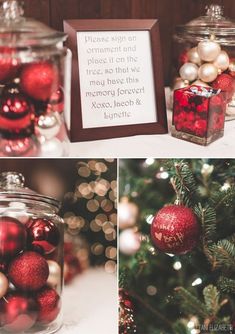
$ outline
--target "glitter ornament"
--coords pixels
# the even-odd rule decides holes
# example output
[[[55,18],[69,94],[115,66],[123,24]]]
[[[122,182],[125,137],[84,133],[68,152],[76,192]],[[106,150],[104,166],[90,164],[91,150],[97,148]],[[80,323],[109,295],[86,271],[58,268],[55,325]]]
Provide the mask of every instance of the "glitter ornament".
[[[14,333],[18,333],[23,332],[28,330],[35,324],[38,314],[38,307],[36,303],[33,299],[18,293],[13,293],[8,295],[3,299],[0,300],[0,307],[1,321],[2,329],[8,332]]]
[[[220,75],[219,75],[216,80],[212,83],[212,87],[215,89],[220,89],[225,92],[227,93],[227,102],[230,102],[232,98],[235,91],[235,79],[231,76],[228,74],[224,73]]]
[[[36,100],[45,101],[49,100],[53,92],[56,91],[59,85],[59,75],[58,68],[50,62],[41,62],[35,63],[25,65],[21,72],[20,79],[22,89],[27,95]]]
[[[31,291],[35,291],[40,289],[46,284],[49,274],[49,270],[47,262],[41,255],[35,252],[28,251],[23,253],[17,257],[11,262],[9,266],[8,275],[10,280],[15,286],[21,290]]]
[[[134,318],[133,305],[129,295],[128,294],[124,289],[119,289],[119,333],[124,334],[133,334],[137,333],[137,329]]]
[[[15,77],[19,68],[19,62],[15,57],[15,50],[11,48],[7,47],[0,47],[0,55],[1,53],[0,62],[0,84],[6,84]]]
[[[35,251],[37,251],[43,254],[49,254],[53,252],[58,245],[60,240],[60,235],[59,231],[57,227],[53,222],[46,219],[42,219],[38,218],[40,219],[31,219],[27,224],[26,222],[27,236],[27,243],[30,248]]]
[[[200,234],[200,230],[199,225],[197,219],[195,215],[191,209],[184,206],[172,205],[168,205],[170,206],[163,207],[155,216],[151,226],[151,234],[152,240],[156,247],[160,250],[167,253],[178,254],[184,254],[192,250],[197,244],[199,240]]]
[[[56,291],[54,289],[47,287],[45,287],[37,293],[36,298],[37,303],[39,306],[39,313],[37,321],[43,324],[47,324],[55,320],[58,315],[60,311],[60,298]]]
[[[0,258],[3,259],[9,259],[14,256],[15,256],[19,253],[25,248],[26,244],[26,231],[23,225],[17,220],[11,217],[7,217],[3,216],[5,217],[0,217]]]

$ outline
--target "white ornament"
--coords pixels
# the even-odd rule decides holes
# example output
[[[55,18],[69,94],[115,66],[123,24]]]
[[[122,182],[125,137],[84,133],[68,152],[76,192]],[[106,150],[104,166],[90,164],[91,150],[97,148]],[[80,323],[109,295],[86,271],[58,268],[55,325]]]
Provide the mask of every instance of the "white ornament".
[[[119,224],[120,229],[123,229],[134,226],[136,223],[139,211],[137,205],[134,203],[129,202],[124,199],[124,200],[121,201],[118,206]]]
[[[193,63],[197,65],[201,65],[201,59],[198,53],[197,47],[193,47],[195,48],[190,49],[187,54],[189,61],[189,62]]]
[[[218,70],[213,64],[207,63],[206,63],[199,68],[199,73],[198,71],[199,78],[203,81],[207,83],[209,83],[213,81],[217,78],[218,74]]]
[[[60,129],[60,122],[57,116],[54,112],[51,112],[51,113],[43,115],[40,116],[37,123],[36,128],[36,132],[40,134],[40,135],[44,137],[48,140],[53,138],[59,133]]]
[[[205,87],[210,87],[208,84],[200,80],[197,80],[193,82],[192,85],[195,85]]]
[[[186,63],[181,67],[179,72],[182,79],[185,80],[186,80],[191,82],[197,79],[198,75],[198,66],[192,63]]]
[[[229,56],[228,56],[227,52],[223,51],[221,51],[215,60],[213,64],[219,69],[222,71],[224,71],[228,69],[230,62]]]
[[[0,298],[4,297],[7,292],[9,284],[7,277],[1,272],[0,273]]]
[[[210,62],[214,61],[218,56],[221,50],[221,49],[220,45],[216,42],[211,40],[209,40],[205,41],[199,42],[198,47],[198,53],[201,59],[201,60],[205,61]]]
[[[57,262],[50,260],[47,261],[49,268],[49,275],[47,280],[47,284],[48,284],[53,287],[57,287],[61,282],[61,268]]]
[[[119,242],[119,247],[121,252],[126,255],[133,255],[140,249],[141,243],[141,235],[133,229],[126,229],[120,233]]]

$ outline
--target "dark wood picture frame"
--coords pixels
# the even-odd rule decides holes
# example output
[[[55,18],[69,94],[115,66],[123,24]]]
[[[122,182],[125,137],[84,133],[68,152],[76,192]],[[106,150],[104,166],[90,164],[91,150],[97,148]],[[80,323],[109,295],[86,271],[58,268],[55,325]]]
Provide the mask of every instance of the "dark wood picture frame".
[[[136,135],[155,134],[164,134],[168,132],[166,111],[164,85],[161,47],[160,40],[159,25],[158,20],[150,19],[105,19],[106,20],[68,20],[64,21],[64,32],[68,35],[67,46],[72,52],[73,56],[72,61],[72,76],[71,99],[71,112],[69,136],[72,142],[95,140]],[[155,98],[157,121],[152,123],[148,123],[105,127],[93,128],[83,128],[82,123],[82,117],[81,94],[79,76],[79,62],[77,42],[77,32],[86,32],[99,31],[149,31],[150,35],[153,71]]]

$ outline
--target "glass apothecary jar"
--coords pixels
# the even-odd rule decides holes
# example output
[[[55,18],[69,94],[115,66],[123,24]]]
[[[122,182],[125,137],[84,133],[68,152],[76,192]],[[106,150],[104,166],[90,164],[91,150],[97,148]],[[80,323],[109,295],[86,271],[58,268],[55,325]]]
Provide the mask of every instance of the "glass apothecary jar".
[[[0,0],[0,156],[62,156],[67,154],[68,139],[66,134],[64,122],[64,113],[70,111],[65,109],[70,105],[67,100],[70,94],[71,54],[63,45],[67,35],[56,31],[39,22],[32,19],[25,18],[21,1],[11,0]]]
[[[61,297],[63,285],[63,220],[58,216],[59,202],[52,198],[43,196],[36,193],[29,189],[24,187],[24,178],[21,174],[13,173],[2,173],[0,176],[0,331],[2,334],[7,333],[22,334],[27,333],[44,334],[53,333],[60,328],[62,323],[61,306]]]
[[[220,5],[211,5],[206,8],[206,15],[195,19],[184,25],[178,26],[174,35],[174,57],[173,61],[174,67],[172,85],[172,90],[186,87],[193,84],[204,87],[211,87],[214,89],[220,89],[227,92],[227,102],[226,115],[228,120],[235,119],[235,22],[223,16],[223,9]]]

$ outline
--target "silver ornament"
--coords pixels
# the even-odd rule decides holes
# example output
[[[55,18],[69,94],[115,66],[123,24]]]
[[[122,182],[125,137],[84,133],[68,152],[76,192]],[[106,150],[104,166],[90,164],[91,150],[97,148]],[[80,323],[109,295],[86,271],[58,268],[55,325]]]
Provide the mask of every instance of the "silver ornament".
[[[57,287],[61,282],[61,268],[57,262],[50,260],[48,260],[47,263],[48,263],[49,271],[49,275],[47,280],[47,284],[48,284],[53,287]]]
[[[215,60],[213,64],[220,70],[223,71],[227,70],[229,66],[230,60],[228,55],[227,52],[223,51],[221,51]]]
[[[210,62],[214,61],[218,56],[221,50],[221,49],[220,45],[216,42],[211,40],[209,40],[205,41],[199,42],[198,47],[198,53],[201,59],[201,60],[205,61]]]
[[[198,66],[192,63],[186,63],[181,67],[179,72],[182,79],[182,80],[186,80],[190,82],[191,82],[197,79],[198,75]]]
[[[199,68],[199,70],[198,75],[200,79],[201,80],[207,83],[209,83],[213,81],[217,78],[218,74],[218,69],[212,64],[208,63],[203,65]]]
[[[36,127],[36,132],[40,134],[40,135],[44,137],[48,140],[54,137],[59,133],[60,129],[60,123],[54,112],[43,115],[41,115],[38,120]]]
[[[193,63],[197,65],[201,65],[201,61],[200,57],[198,53],[197,47],[193,47],[195,48],[190,49],[187,54],[189,61],[189,62]]]

